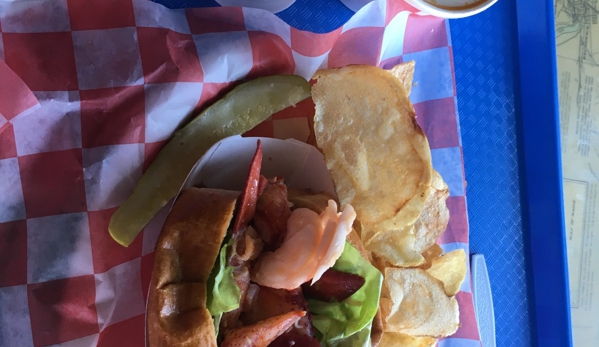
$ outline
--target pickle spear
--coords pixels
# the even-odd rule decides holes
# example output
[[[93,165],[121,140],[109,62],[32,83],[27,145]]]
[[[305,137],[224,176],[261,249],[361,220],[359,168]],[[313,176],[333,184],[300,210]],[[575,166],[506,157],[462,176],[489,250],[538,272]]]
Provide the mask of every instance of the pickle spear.
[[[221,139],[248,131],[275,113],[299,102],[311,96],[310,84],[300,76],[269,76],[255,79],[240,85],[202,112],[184,127],[176,132],[173,137],[159,153],[143,175],[131,194],[112,216],[109,225],[109,232],[113,239],[123,246],[128,246],[145,226],[168,201],[176,195],[193,166],[209,148]]]

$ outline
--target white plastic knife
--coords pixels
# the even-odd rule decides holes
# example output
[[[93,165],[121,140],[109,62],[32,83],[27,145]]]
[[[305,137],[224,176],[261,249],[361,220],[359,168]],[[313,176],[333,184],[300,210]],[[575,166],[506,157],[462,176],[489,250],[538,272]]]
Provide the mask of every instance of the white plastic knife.
[[[492,295],[487,268],[484,256],[481,254],[474,254],[471,258],[472,289],[474,305],[479,333],[483,347],[496,347],[495,322]]]

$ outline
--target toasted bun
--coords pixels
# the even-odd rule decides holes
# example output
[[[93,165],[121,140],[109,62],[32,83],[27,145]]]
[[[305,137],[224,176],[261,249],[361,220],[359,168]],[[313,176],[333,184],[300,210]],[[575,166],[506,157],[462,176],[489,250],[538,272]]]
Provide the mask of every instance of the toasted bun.
[[[206,284],[217,257],[233,215],[238,192],[201,188],[192,188],[184,191],[176,201],[163,227],[155,248],[153,268],[149,294],[147,313],[147,345],[151,347],[172,346],[197,346],[216,347],[216,337],[212,318],[206,306],[207,291]]]

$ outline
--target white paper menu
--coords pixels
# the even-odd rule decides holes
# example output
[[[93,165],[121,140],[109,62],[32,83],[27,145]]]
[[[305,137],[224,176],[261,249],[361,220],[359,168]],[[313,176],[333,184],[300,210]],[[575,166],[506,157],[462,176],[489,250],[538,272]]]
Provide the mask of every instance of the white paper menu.
[[[583,0],[579,1],[555,0],[556,32],[560,113],[560,120],[564,198],[564,209],[567,238],[568,266],[570,281],[570,300],[574,347],[599,346],[599,170],[599,29],[597,8],[598,0]]]

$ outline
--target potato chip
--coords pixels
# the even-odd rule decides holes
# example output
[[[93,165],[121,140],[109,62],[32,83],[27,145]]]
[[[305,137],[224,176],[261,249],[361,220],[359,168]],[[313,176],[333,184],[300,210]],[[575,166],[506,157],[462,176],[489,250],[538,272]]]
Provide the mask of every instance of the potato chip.
[[[438,238],[445,230],[449,221],[449,211],[446,204],[446,200],[449,194],[448,187],[439,174],[433,169],[432,188],[425,203],[423,211],[413,226],[409,226],[399,231],[388,231],[380,232],[365,242],[366,247],[376,254],[380,254],[384,255],[384,259],[390,263],[383,267],[391,265],[402,267],[414,267],[429,268],[430,262],[426,265],[426,259],[423,253],[433,246]],[[435,256],[441,255],[442,251]]]
[[[424,259],[424,262],[416,267],[421,269],[426,270],[431,267],[432,260],[439,257],[443,253],[443,249],[436,243],[421,254]],[[383,273],[387,267],[393,267],[393,265],[381,257],[371,253],[370,256],[370,260],[373,265]]]
[[[405,90],[407,95],[410,95],[413,81],[413,77],[415,68],[415,61],[411,61],[399,64],[393,67],[389,72],[399,80],[402,84]]]
[[[381,340],[377,347],[433,347],[437,343],[437,339],[432,337],[416,337],[398,333],[392,332],[383,332]]]
[[[423,132],[416,122],[413,108],[402,85],[393,75],[377,67],[352,65],[343,68],[319,71],[315,74],[316,83],[311,90],[316,108],[314,123],[316,141],[323,154],[334,183],[341,205],[352,204],[362,225],[361,236],[368,250],[376,253],[392,262],[397,258],[394,247],[374,248],[390,239],[395,240],[399,238],[396,234],[407,226],[413,225],[420,216],[431,189],[432,169],[429,144]],[[368,242],[381,232],[387,234],[373,243]],[[419,251],[416,257],[422,258]]]
[[[446,296],[441,282],[420,269],[385,268],[383,287],[381,297],[380,306],[384,321],[384,331],[393,332],[415,336],[445,337],[454,333],[459,328],[459,308],[455,297],[450,298]]]
[[[449,296],[453,296],[458,292],[465,278],[467,270],[467,263],[465,251],[461,249],[457,249],[432,260],[431,267],[425,271],[442,282],[444,286],[445,293]]]
[[[382,268],[392,265],[402,267],[418,267],[426,269],[430,266],[430,260],[440,255],[443,251],[437,246],[434,250],[437,254],[427,254],[428,258],[425,257],[425,253],[435,245],[436,240],[443,232],[446,228],[449,217],[449,212],[445,203],[448,194],[447,190],[442,191],[431,189],[431,192],[420,217],[413,226],[409,226],[399,231],[387,231],[378,233],[365,243],[368,249],[375,253],[384,255],[384,259],[376,259],[380,261],[386,260],[385,264]]]
[[[431,267],[432,261],[434,259],[438,257],[443,253],[443,249],[436,243],[435,243],[424,252],[423,251],[422,255],[425,259],[425,262],[419,266],[417,266],[421,269],[425,270]]]
[[[420,253],[424,252],[433,245],[442,233],[446,230],[449,220],[449,209],[447,208],[446,201],[449,195],[449,190],[447,185],[437,171],[433,170],[433,173],[431,185],[432,189],[430,190],[422,212],[418,219],[414,224],[414,232],[416,240],[414,246],[415,251]]]
[[[374,257],[383,259],[378,259],[379,262],[384,261],[384,268],[392,265],[402,267],[415,267],[424,263],[425,259],[415,245],[417,241],[413,226],[409,226],[404,229],[397,231],[393,230],[377,233],[365,243],[367,249],[374,253]]]

